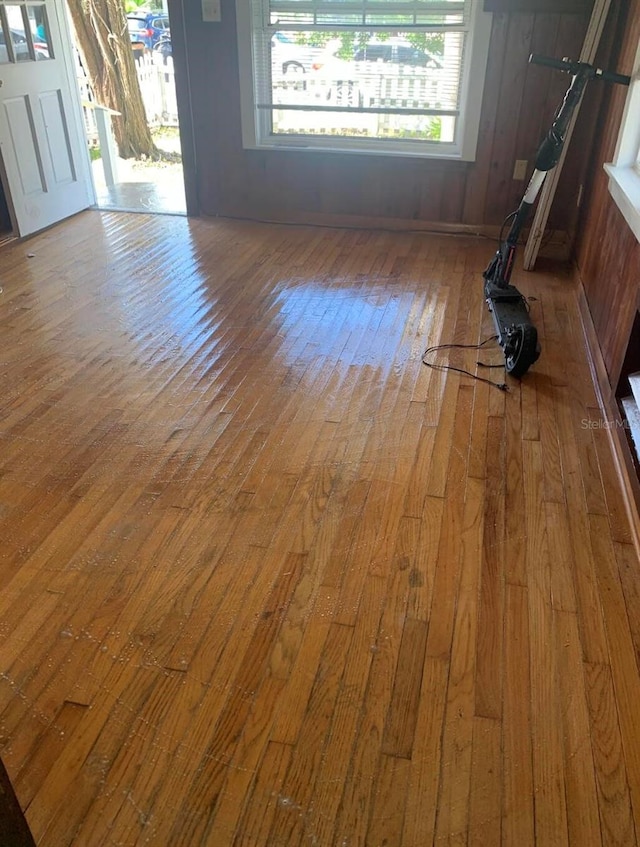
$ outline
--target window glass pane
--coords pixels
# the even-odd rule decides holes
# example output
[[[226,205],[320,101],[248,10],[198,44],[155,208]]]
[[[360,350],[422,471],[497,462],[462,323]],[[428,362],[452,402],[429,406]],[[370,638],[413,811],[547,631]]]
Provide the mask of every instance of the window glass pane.
[[[28,20],[34,46],[36,60],[53,58],[53,54],[50,45],[48,20],[45,6],[42,4],[30,4],[26,6],[27,12]]]
[[[23,61],[29,61],[33,59],[32,48],[29,35],[26,30],[23,14],[23,7],[16,5],[5,5],[9,29],[9,39],[13,47],[14,60],[18,62]]]
[[[9,62],[9,57],[5,37],[5,33],[3,25],[2,19],[0,16],[0,63],[5,63]]]
[[[335,137],[359,139],[377,139],[381,141],[401,140],[405,142],[424,142],[453,143],[455,136],[455,116],[422,115],[390,113],[378,114],[338,111],[304,111],[280,110],[274,105],[273,114],[273,134],[280,136],[300,136],[320,138]],[[336,89],[335,102],[346,106],[357,105],[357,96],[349,82],[343,82]]]
[[[271,132],[276,135],[341,136],[356,138],[395,140],[415,140],[445,143],[453,143],[460,104],[460,80],[465,32],[342,32],[317,30],[313,32],[278,31],[271,37],[271,66],[265,69],[261,87],[268,99],[260,105],[272,114]]]

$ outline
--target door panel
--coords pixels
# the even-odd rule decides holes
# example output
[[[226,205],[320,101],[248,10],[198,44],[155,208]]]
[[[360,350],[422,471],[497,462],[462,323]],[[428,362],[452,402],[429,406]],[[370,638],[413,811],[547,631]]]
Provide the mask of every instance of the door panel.
[[[19,234],[23,236],[43,228],[88,206],[93,202],[93,189],[89,173],[88,156],[73,73],[63,0],[0,0],[0,150]]]
[[[11,149],[20,151],[20,155],[16,159],[16,165],[20,180],[20,191],[26,198],[43,193],[46,189],[42,166],[35,141],[36,135],[28,97],[16,97],[4,101],[6,123],[11,139]]]
[[[47,140],[49,154],[52,164],[54,185],[63,186],[75,181],[76,177],[69,137],[61,90],[43,93],[38,96]]]

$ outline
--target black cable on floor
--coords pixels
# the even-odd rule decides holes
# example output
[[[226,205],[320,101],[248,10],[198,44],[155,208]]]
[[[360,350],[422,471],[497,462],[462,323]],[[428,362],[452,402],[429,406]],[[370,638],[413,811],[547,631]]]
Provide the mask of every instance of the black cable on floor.
[[[508,391],[508,387],[506,383],[499,383],[480,376],[462,368],[447,364],[442,364],[428,361],[427,357],[434,353],[444,350],[451,349],[480,349],[490,342],[497,340],[498,336],[492,336],[477,345],[463,344],[451,344],[437,345],[427,348],[423,354],[422,359],[423,364],[434,370],[446,372],[447,371],[454,371],[495,387],[502,391]],[[490,368],[491,367],[503,367],[503,365],[487,365],[481,362],[476,362],[478,366]]]

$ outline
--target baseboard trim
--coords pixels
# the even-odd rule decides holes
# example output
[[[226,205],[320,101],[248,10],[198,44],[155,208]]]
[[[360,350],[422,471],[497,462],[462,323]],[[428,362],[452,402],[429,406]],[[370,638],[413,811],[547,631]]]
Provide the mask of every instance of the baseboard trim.
[[[497,243],[502,227],[492,225],[474,225],[410,219],[331,214],[295,211],[295,213],[271,213],[264,215],[246,216],[228,211],[212,216],[220,219],[243,220],[260,223],[280,224],[302,226],[316,226],[333,228],[378,230],[459,236],[472,236],[486,238]],[[539,253],[541,257],[558,261],[570,261],[571,243],[568,233],[560,230],[553,230],[548,233],[547,238]],[[528,229],[524,228],[520,240],[524,245],[528,237]],[[204,217],[213,217],[205,212]]]
[[[611,421],[619,419],[620,415],[611,386],[582,282],[576,269],[576,288],[580,316],[592,378],[598,402],[607,419]],[[607,432],[616,474],[620,483],[634,547],[640,559],[640,484],[632,468],[633,464],[623,427],[609,426]]]

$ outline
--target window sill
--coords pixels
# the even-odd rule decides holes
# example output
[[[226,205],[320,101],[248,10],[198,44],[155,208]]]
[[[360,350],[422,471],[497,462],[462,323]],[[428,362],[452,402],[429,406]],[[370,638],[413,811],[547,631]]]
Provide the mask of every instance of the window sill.
[[[436,146],[418,142],[406,143],[394,143],[379,139],[353,140],[346,138],[316,139],[299,137],[295,140],[291,137],[284,136],[280,138],[272,136],[253,143],[245,143],[245,149],[289,151],[319,153],[352,154],[363,156],[382,156],[437,159],[449,161],[466,161],[458,147],[452,143],[442,143]]]
[[[611,164],[605,164],[604,168],[609,176],[609,192],[636,238],[640,243],[640,176],[635,169],[628,167],[622,167]]]

